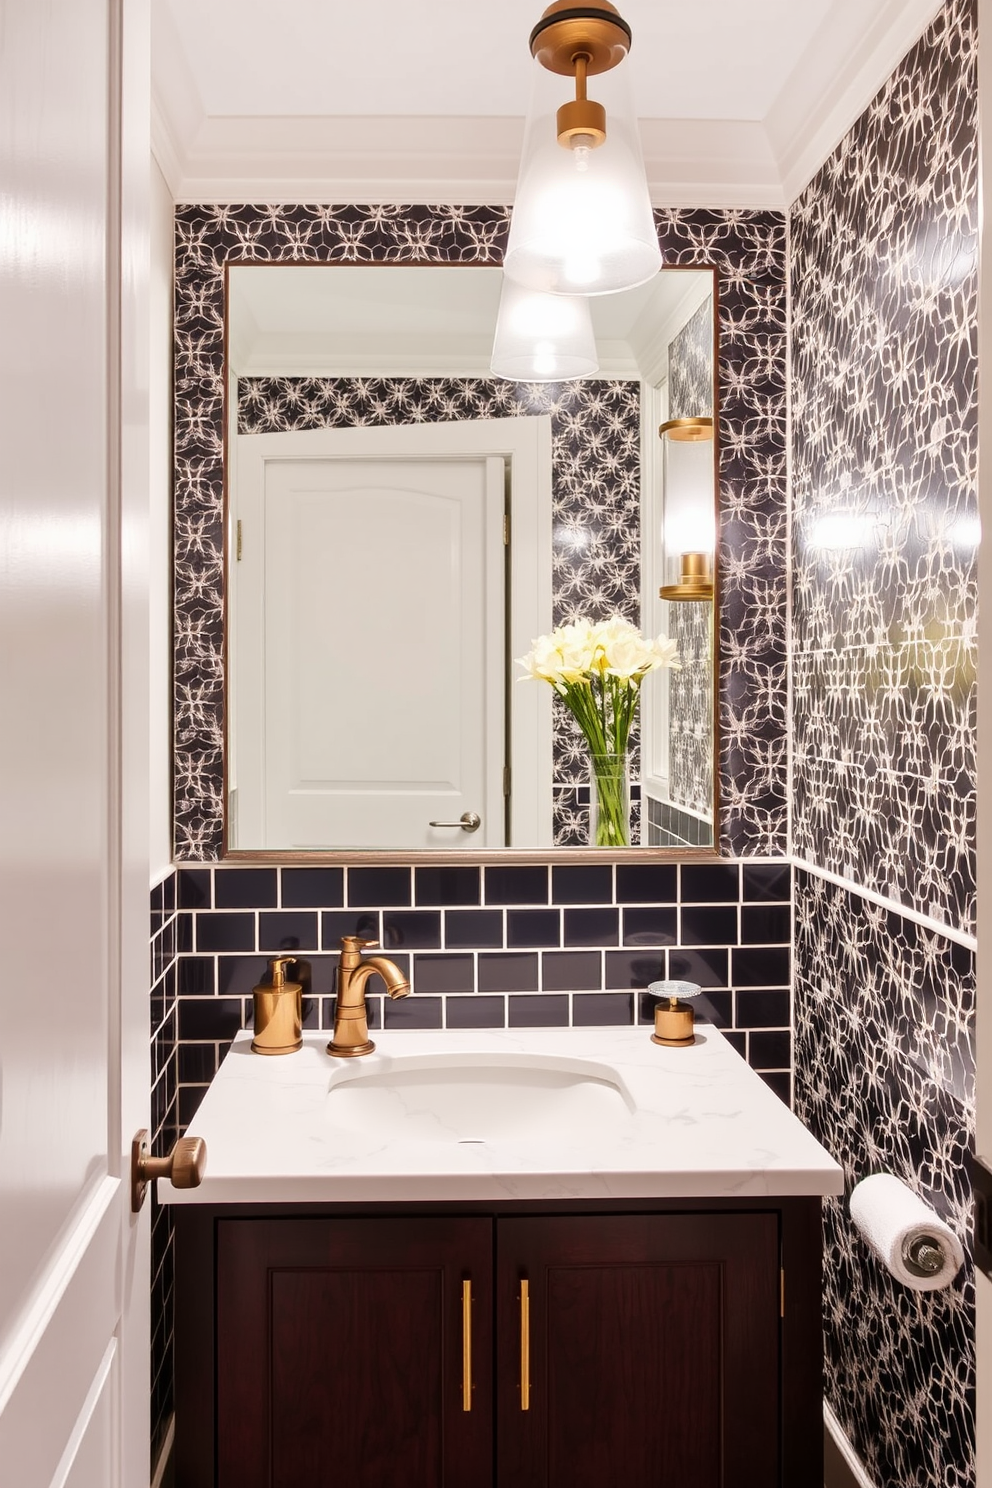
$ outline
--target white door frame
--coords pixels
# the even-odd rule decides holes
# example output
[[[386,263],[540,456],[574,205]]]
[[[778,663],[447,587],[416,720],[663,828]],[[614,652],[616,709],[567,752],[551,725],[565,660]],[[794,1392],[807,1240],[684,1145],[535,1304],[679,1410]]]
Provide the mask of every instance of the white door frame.
[[[39,1234],[59,1224],[48,1247],[37,1254],[0,1339],[0,1476],[16,1488],[139,1488],[149,1480],[149,1222],[130,1213],[128,1174],[131,1135],[149,1122],[147,553],[148,445],[148,202],[150,171],[149,0],[17,0],[5,21],[0,154],[19,212],[11,215],[0,272],[6,315],[5,370],[35,390],[32,367],[75,370],[72,357],[106,348],[100,381],[80,379],[55,455],[37,458],[50,429],[51,410],[16,399],[6,441],[4,609],[12,624],[22,617],[13,676],[32,702],[7,746],[6,814],[18,821],[17,790],[37,818],[4,852],[1,949],[12,974],[0,995],[8,1036],[3,1045],[2,1174],[7,1238],[43,1205]],[[73,732],[73,696],[58,693],[60,652],[75,645],[82,616],[86,669],[75,677],[87,716]],[[73,942],[73,916],[96,916],[87,925],[89,953]],[[72,1111],[88,1111],[83,1142],[74,1142]],[[71,821],[75,791],[82,824]]]
[[[375,434],[402,437],[404,453],[426,457],[450,455],[502,457],[510,465],[510,590],[508,648],[510,662],[529,651],[532,640],[551,626],[552,604],[551,548],[552,526],[550,417],[540,416],[376,428]],[[512,771],[510,845],[542,850],[553,843],[553,787],[552,719],[550,690],[533,683],[512,681],[509,702],[509,734]],[[259,522],[265,460],[286,458],[286,433],[264,433],[230,438],[229,523],[234,524],[243,511]],[[293,457],[320,457],[332,434],[334,455],[354,459],[366,452],[368,429],[302,430],[293,433]],[[230,726],[236,713],[237,664],[229,668],[227,759],[234,760]],[[237,617],[237,583],[229,583],[229,614]],[[234,551],[234,528],[228,534],[228,555]],[[237,780],[229,780],[229,788],[238,788]]]

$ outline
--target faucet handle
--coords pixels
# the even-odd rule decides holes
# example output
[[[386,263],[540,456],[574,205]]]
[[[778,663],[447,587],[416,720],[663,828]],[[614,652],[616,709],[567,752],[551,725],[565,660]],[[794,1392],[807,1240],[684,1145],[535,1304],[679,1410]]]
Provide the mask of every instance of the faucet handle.
[[[359,952],[364,949],[378,947],[379,943],[378,939],[367,939],[357,936],[349,936],[347,935],[342,937],[340,942],[342,951],[348,951]]]

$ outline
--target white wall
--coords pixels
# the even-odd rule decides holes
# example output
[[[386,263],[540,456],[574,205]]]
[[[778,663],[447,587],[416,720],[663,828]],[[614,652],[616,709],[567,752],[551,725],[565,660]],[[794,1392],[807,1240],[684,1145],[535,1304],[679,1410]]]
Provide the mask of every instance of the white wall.
[[[150,793],[149,856],[150,884],[157,883],[170,865],[172,853],[171,788],[171,558],[173,295],[174,234],[172,194],[154,158],[151,162],[150,323],[150,467],[149,581]]]

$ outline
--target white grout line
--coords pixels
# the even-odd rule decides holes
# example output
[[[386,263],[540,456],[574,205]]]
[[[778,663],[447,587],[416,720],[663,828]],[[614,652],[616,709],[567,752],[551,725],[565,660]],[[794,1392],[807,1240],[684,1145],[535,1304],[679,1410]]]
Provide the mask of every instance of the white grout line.
[[[802,869],[855,895],[895,914],[972,951],[978,950],[976,936],[957,929],[900,902],[800,858],[794,856],[791,860],[794,868]]]

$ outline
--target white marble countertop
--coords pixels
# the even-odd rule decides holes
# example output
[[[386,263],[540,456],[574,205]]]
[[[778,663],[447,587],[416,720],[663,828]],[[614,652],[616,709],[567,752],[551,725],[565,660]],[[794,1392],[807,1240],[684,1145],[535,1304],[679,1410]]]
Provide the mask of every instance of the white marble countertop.
[[[698,1024],[693,1047],[669,1048],[653,1044],[646,1027],[477,1031],[387,1031],[374,1033],[376,1052],[355,1061],[326,1055],[327,1034],[307,1033],[301,1050],[288,1056],[262,1057],[250,1054],[250,1033],[239,1034],[187,1132],[207,1141],[207,1170],[200,1188],[181,1191],[160,1180],[158,1194],[165,1203],[557,1200],[668,1197],[716,1198],[840,1194],[843,1186],[841,1168],[714,1028]],[[526,1115],[528,1091],[503,1099],[497,1119],[519,1127],[493,1141],[435,1126],[428,1132],[408,1095],[382,1108],[394,1093],[374,1094],[370,1119],[349,1121],[357,1078],[375,1075],[379,1086],[396,1070],[435,1062],[439,1054],[456,1066],[483,1069],[501,1063],[542,1061],[596,1076],[593,1105],[562,1117],[542,1134]]]

